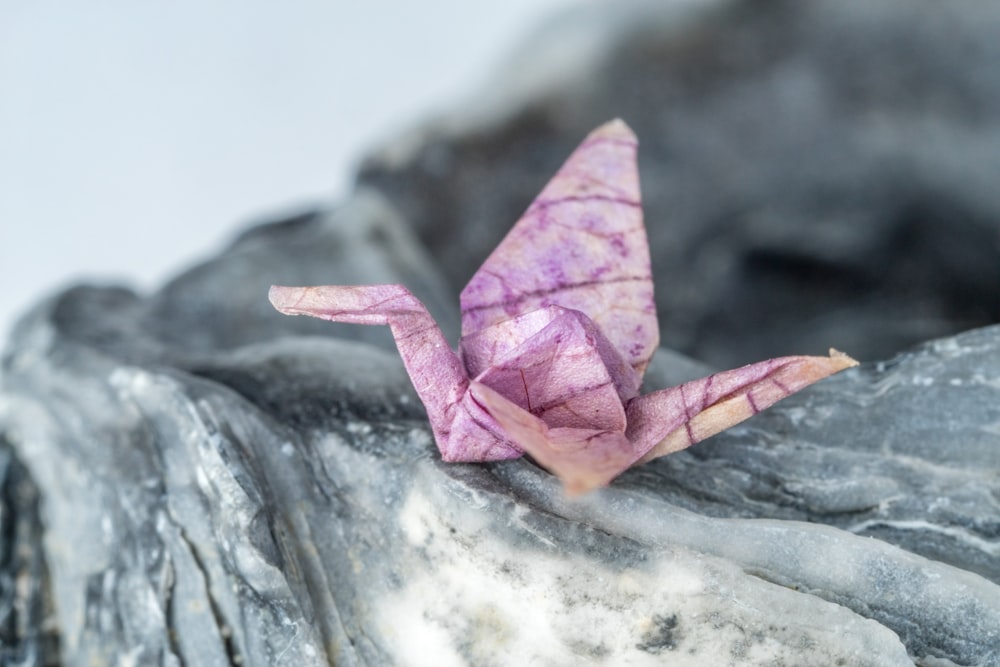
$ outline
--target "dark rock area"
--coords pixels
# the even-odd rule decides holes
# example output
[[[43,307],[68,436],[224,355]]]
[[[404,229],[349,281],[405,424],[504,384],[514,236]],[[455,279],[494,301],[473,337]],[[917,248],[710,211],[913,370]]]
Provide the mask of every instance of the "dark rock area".
[[[420,131],[419,147],[401,156],[393,145],[369,160],[358,179],[385,192],[405,213],[433,255],[448,258],[441,266],[453,292],[459,290],[573,147],[592,128],[612,117],[623,117],[640,138],[640,170],[664,345],[723,368],[793,351],[820,353],[833,341],[862,360],[882,359],[911,344],[1000,321],[1000,88],[995,71],[1000,59],[1000,11],[990,4],[851,0],[844,2],[717,3],[683,8],[639,1],[617,26],[601,11],[563,28],[575,36],[617,27],[620,32],[596,53],[577,59],[590,69],[555,73],[540,94],[477,126],[487,104],[503,108],[506,89],[493,84],[474,113],[465,110]],[[558,31],[550,28],[525,45],[518,63],[526,70],[545,58]]]

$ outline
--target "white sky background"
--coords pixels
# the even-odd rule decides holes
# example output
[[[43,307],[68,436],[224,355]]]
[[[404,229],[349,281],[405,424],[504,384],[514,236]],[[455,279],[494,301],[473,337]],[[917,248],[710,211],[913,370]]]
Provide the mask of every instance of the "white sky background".
[[[278,3],[261,0],[99,0],[95,2],[0,0],[0,340],[16,318],[46,293],[80,280],[125,284],[148,290],[193,262],[211,254],[246,224],[321,203],[336,203],[348,189],[356,163],[369,148],[440,110],[450,109],[484,83],[527,34],[553,12],[581,0],[513,0],[483,3],[460,0],[367,0],[293,0]]]

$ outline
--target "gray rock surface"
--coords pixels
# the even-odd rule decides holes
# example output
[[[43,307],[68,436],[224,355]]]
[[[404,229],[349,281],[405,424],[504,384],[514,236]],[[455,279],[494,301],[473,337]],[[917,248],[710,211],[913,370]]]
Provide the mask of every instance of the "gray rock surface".
[[[607,664],[910,664],[908,657],[944,657],[958,664],[988,664],[1000,659],[1000,591],[996,552],[999,506],[995,492],[1000,451],[1000,327],[977,330],[830,379],[707,443],[627,473],[608,489],[569,503],[552,477],[525,460],[489,465],[450,465],[439,462],[420,408],[396,357],[359,342],[293,335],[202,356],[157,340],[158,357],[145,360],[118,342],[147,314],[115,289],[70,291],[40,306],[20,324],[7,350],[0,424],[47,498],[44,543],[52,572],[61,645],[71,664],[233,664],[390,664],[565,664],[586,658]],[[650,374],[650,385],[676,382],[699,371],[694,364],[663,351]],[[239,244],[212,264],[224,267],[239,251]],[[157,296],[137,303],[158,307]],[[105,325],[117,321],[120,338]]]
[[[1000,657],[1000,327],[981,328],[931,342],[831,378],[699,446],[628,472],[605,490],[568,502],[554,479],[525,459],[482,466],[440,463],[421,407],[384,330],[335,326],[273,313],[264,296],[269,283],[406,282],[455,337],[457,289],[587,128],[617,114],[639,132],[664,335],[712,362],[802,351],[833,343],[864,354],[996,317],[996,196],[986,182],[995,164],[996,82],[983,68],[998,47],[985,39],[1000,14],[983,4],[849,2],[636,6],[614,17],[586,10],[548,28],[523,57],[540,64],[553,35],[574,35],[576,76],[556,76],[561,85],[516,86],[531,76],[497,81],[511,107],[488,102],[373,156],[357,193],[339,208],[248,230],[224,251],[147,296],[122,287],[79,286],[41,303],[18,324],[6,346],[0,378],[0,469],[6,471],[0,529],[0,644],[9,663],[91,665],[564,665],[992,665]],[[662,349],[646,377],[650,389],[698,376],[704,366]],[[940,40],[932,22],[943,17],[963,40]],[[896,326],[892,314],[912,308],[916,316]],[[794,325],[804,302],[818,315]],[[903,216],[920,199],[929,209]]]

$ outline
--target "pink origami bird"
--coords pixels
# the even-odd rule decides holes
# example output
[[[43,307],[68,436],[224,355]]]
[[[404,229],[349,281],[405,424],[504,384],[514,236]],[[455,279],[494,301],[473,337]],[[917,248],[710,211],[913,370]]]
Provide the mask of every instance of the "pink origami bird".
[[[686,448],[753,415],[794,392],[858,362],[832,349],[829,357],[794,356],[771,359],[640,396],[641,379],[659,341],[648,245],[641,210],[635,136],[623,121],[614,120],[593,131],[576,150],[461,292],[462,336],[456,354],[423,305],[402,285],[271,287],[269,298],[278,311],[291,315],[308,315],[338,322],[389,326],[415,388],[423,403],[444,461],[494,461],[526,454],[561,478],[568,493],[577,494],[605,485],[629,467]]]

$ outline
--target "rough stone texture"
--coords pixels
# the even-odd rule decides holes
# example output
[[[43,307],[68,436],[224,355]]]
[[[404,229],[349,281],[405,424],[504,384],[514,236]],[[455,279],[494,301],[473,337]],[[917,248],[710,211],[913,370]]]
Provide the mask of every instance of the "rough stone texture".
[[[909,664],[909,655],[946,657],[958,664],[987,664],[1000,658],[1000,591],[996,549],[1000,510],[995,490],[1000,448],[1000,328],[979,329],[828,380],[708,443],[627,473],[610,489],[568,503],[557,481],[525,460],[489,465],[441,464],[399,359],[364,344],[334,339],[287,337],[193,358],[190,351],[157,340],[158,358],[144,360],[119,342],[145,314],[115,289],[71,290],[36,309],[16,330],[7,352],[0,421],[47,498],[45,546],[52,569],[62,647],[71,664],[179,664],[229,664],[239,655],[247,664],[511,664],[534,659],[562,665],[588,656],[612,664],[643,664],[670,659],[673,664]],[[695,365],[662,351],[651,370],[649,384],[677,382],[700,371]],[[232,335],[224,318],[210,337]],[[240,246],[213,263],[224,267]],[[212,319],[190,324],[215,330]]]
[[[0,665],[56,665],[58,660],[58,636],[52,624],[45,622],[52,616],[50,582],[41,544],[43,529],[38,510],[38,491],[21,462],[16,458],[9,443],[0,436]]]
[[[23,318],[6,344],[0,381],[0,460],[5,471],[0,539],[0,657],[11,663],[88,665],[579,664],[991,665],[1000,660],[1000,326],[967,331],[837,375],[702,445],[628,472],[607,489],[569,503],[552,477],[525,459],[489,465],[442,464],[422,411],[385,331],[281,317],[265,303],[269,283],[406,282],[456,338],[457,289],[587,128],[618,114],[638,131],[665,340],[720,364],[778,353],[821,351],[830,342],[872,358],[904,342],[997,319],[997,149],[996,10],[985,3],[844,2],[636,6],[613,22],[592,9],[548,28],[546,35],[605,35],[573,42],[576,73],[534,92],[502,78],[493,87],[520,90],[510,108],[471,111],[373,157],[359,192],[340,208],[249,230],[229,248],[148,297],[121,287],[78,286],[44,302]],[[647,374],[647,390],[689,379],[706,369],[662,349]],[[412,239],[411,222],[429,251]]]

